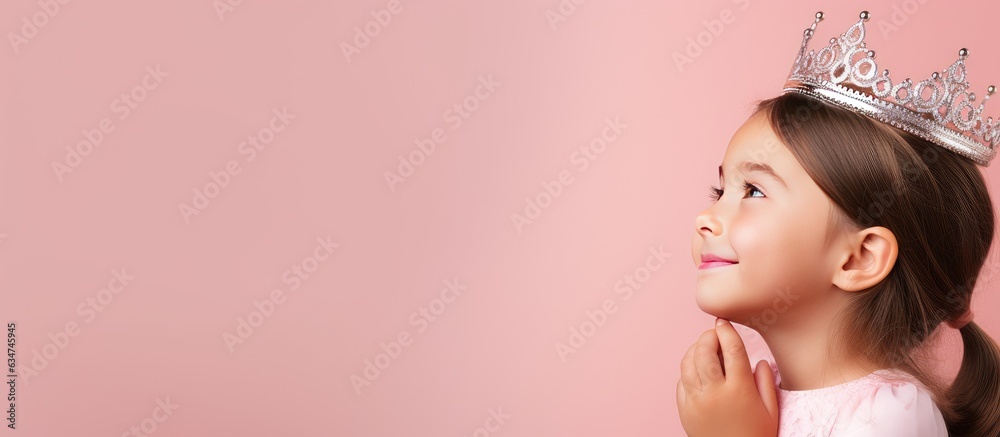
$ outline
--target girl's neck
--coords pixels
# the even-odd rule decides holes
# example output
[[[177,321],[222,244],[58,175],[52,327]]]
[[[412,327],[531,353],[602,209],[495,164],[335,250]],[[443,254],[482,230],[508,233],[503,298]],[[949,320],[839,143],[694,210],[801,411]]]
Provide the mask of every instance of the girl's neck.
[[[833,320],[813,314],[806,317],[800,317],[795,322],[772,327],[760,333],[773,355],[781,376],[780,388],[784,390],[808,390],[828,387],[851,381],[868,375],[875,369],[856,357],[847,356],[841,347],[834,343],[834,337],[829,335]]]

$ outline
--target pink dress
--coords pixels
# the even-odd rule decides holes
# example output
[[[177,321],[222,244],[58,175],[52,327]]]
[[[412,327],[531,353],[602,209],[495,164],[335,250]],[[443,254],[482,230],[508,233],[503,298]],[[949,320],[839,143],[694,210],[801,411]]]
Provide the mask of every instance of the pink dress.
[[[882,369],[858,379],[834,386],[819,389],[788,391],[778,387],[777,394],[779,409],[779,437],[947,437],[948,433],[941,413],[928,392],[914,377],[900,371]],[[776,383],[780,385],[780,375],[772,362],[772,371],[775,375]]]

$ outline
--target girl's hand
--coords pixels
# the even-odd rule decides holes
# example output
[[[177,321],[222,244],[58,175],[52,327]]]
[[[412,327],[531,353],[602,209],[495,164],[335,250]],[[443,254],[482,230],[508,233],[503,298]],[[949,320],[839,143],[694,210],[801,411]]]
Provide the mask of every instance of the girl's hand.
[[[706,331],[684,356],[681,363],[681,376],[677,386],[677,403],[681,421],[686,433],[691,437],[728,437],[732,436],[751,437],[776,437],[778,428],[778,408],[774,377],[766,361],[759,361],[754,372],[750,371],[749,361],[743,341],[732,325],[726,320],[718,319],[715,329]],[[724,363],[724,369],[720,363],[720,354]]]

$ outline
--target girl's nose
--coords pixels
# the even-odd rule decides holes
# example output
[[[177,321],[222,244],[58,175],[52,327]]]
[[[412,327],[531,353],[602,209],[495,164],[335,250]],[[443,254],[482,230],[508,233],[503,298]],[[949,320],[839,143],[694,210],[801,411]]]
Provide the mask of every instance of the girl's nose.
[[[723,231],[721,222],[716,215],[712,212],[712,208],[711,208],[702,212],[696,219],[696,232],[703,236],[719,236]]]

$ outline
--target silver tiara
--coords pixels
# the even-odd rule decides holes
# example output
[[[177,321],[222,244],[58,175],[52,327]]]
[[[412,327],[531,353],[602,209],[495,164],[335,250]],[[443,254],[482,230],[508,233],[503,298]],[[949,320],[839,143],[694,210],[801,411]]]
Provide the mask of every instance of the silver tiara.
[[[942,73],[934,72],[929,78],[914,84],[910,78],[894,85],[887,69],[879,76],[874,51],[866,49],[864,24],[871,16],[866,10],[860,13],[860,20],[838,38],[831,38],[829,45],[816,52],[812,50],[806,53],[807,45],[823,16],[823,12],[817,12],[815,21],[804,33],[802,45],[782,92],[797,92],[821,99],[892,125],[967,157],[983,166],[988,166],[996,153],[995,148],[1000,140],[997,122],[992,117],[982,118],[983,107],[997,88],[991,84],[987,89],[987,93],[976,107],[976,95],[967,91],[965,60],[970,52],[963,47],[959,52],[959,59]],[[849,83],[861,88],[860,92],[843,85]],[[923,97],[926,89],[932,89],[929,99]]]

